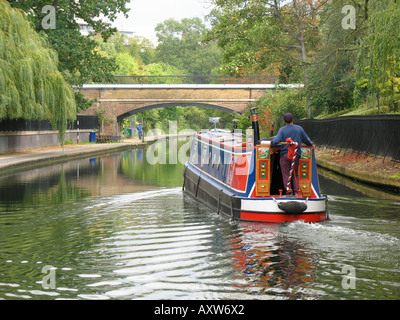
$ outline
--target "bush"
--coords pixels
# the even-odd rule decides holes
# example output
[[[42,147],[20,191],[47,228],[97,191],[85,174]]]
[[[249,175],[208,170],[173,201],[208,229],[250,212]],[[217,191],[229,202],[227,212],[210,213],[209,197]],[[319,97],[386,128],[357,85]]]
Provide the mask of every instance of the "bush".
[[[284,125],[283,114],[289,112],[294,115],[295,120],[306,117],[306,100],[302,89],[279,89],[267,91],[263,96],[252,105],[259,108],[260,120],[260,129],[262,137],[269,137],[270,130],[272,123],[275,124],[275,131]]]

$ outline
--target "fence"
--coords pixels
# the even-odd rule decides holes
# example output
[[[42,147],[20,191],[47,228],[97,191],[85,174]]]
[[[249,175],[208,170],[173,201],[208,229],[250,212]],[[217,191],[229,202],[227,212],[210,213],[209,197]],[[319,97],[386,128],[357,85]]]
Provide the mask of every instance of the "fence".
[[[315,144],[320,145],[376,155],[380,155],[384,157],[391,157],[395,161],[400,159],[400,115],[386,115],[382,116],[351,116],[320,120],[302,120],[295,122],[304,128],[310,138]]]
[[[28,131],[49,131],[54,130],[49,120],[37,120],[15,119],[11,120],[7,119],[0,121],[0,132],[5,132]],[[98,116],[82,116],[78,115],[76,121],[70,122],[68,124],[68,130],[75,130],[79,128],[81,130],[87,130],[94,129],[98,128]],[[79,120],[79,127],[77,124]]]

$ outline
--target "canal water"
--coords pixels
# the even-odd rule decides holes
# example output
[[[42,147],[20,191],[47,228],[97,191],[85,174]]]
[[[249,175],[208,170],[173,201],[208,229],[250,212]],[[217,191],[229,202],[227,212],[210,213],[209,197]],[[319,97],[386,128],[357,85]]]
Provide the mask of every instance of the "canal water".
[[[271,225],[230,221],[188,196],[182,193],[182,164],[177,156],[187,144],[180,144],[176,150],[169,150],[167,160],[160,157],[162,148],[136,149],[115,154],[54,165],[0,177],[0,299],[211,299],[400,299],[400,196],[364,187],[320,170],[320,182],[322,191],[329,195],[329,214],[332,221],[316,224],[298,222],[281,225]]]

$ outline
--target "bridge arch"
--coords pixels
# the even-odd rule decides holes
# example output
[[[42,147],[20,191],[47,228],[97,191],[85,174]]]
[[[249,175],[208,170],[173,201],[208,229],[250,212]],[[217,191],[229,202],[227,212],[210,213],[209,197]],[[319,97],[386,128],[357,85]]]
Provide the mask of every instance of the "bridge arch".
[[[132,109],[134,110],[129,111],[117,116],[117,121],[119,122],[128,117],[141,112],[157,108],[170,107],[199,107],[213,109],[218,110],[229,113],[234,113],[235,111],[229,108],[221,106],[215,104],[205,103],[198,103],[194,102],[188,103],[181,103],[178,102],[174,103],[159,103],[153,104],[138,108]],[[237,111],[235,112],[242,113],[238,111]]]

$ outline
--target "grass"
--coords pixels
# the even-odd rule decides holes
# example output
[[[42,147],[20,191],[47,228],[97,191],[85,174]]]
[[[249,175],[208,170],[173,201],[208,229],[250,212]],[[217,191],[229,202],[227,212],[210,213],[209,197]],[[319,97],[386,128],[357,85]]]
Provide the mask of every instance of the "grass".
[[[400,94],[396,94],[392,97],[385,97],[380,99],[380,110],[378,110],[376,97],[372,96],[367,97],[363,104],[356,108],[351,108],[339,111],[334,113],[329,114],[323,113],[314,118],[317,119],[326,119],[344,116],[378,115],[391,114],[400,114]]]

